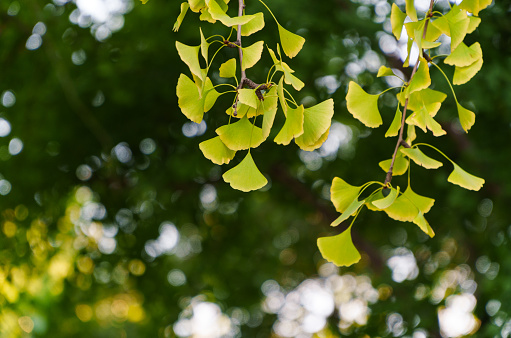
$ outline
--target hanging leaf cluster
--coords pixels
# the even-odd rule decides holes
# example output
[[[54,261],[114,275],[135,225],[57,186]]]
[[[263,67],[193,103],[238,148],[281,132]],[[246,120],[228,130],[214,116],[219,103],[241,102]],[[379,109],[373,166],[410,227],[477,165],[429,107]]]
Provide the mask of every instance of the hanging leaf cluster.
[[[247,47],[242,46],[241,38],[252,35],[265,27],[264,13],[246,14],[243,0],[236,3],[225,0],[189,0],[181,4],[181,12],[174,26],[176,32],[179,28],[189,10],[200,15],[200,20],[225,26],[231,33],[226,37],[218,34],[206,38],[201,30],[195,46],[190,46],[176,41],[176,47],[181,60],[189,67],[190,75],[181,74],[178,80],[176,92],[180,109],[187,118],[196,123],[200,123],[221,95],[232,95],[232,104],[227,107],[219,107],[217,111],[226,111],[217,118],[224,118],[226,124],[216,129],[216,136],[199,144],[200,149],[205,157],[218,165],[229,164],[238,152],[242,152],[242,161],[223,174],[223,179],[234,188],[246,192],[262,188],[267,184],[267,180],[257,167],[250,150],[259,146],[269,138],[278,110],[282,113],[285,120],[283,125],[274,127],[280,128],[273,141],[278,144],[287,145],[293,141],[303,150],[313,150],[319,148],[327,138],[334,110],[333,101],[330,99],[308,108],[298,104],[289,90],[291,86],[296,91],[300,91],[305,85],[284,60],[283,55],[292,58],[298,54],[305,42],[304,38],[287,30],[280,24],[267,6],[263,2],[277,25],[280,42],[274,50],[265,45],[264,41],[258,41]],[[265,51],[271,56],[272,64],[269,72],[262,83],[257,83],[245,74],[258,63]],[[233,48],[238,50],[239,57],[226,60],[215,60],[223,48]],[[213,84],[209,74],[217,70],[219,76],[231,82]],[[232,17],[227,14],[230,6],[234,4],[238,9],[238,16]],[[219,91],[221,86],[226,91]]]
[[[476,30],[480,23],[479,12],[491,4],[491,0],[464,0],[458,5],[453,5],[445,14],[434,10],[434,1],[431,0],[429,11],[419,18],[413,0],[406,0],[404,13],[396,4],[392,4],[391,17],[392,33],[399,40],[404,29],[408,37],[407,44],[408,57],[404,61],[404,67],[410,66],[410,56],[413,44],[419,49],[419,57],[414,66],[409,81],[403,83],[396,94],[397,106],[394,118],[390,122],[385,137],[397,137],[396,146],[392,157],[378,164],[386,174],[385,182],[372,181],[359,186],[353,186],[337,176],[333,181],[331,187],[331,199],[337,211],[342,214],[330,225],[336,226],[351,218],[351,223],[340,235],[318,238],[318,246],[324,258],[339,266],[349,266],[359,261],[361,256],[352,241],[351,232],[354,221],[364,206],[373,211],[382,211],[394,220],[414,223],[428,236],[433,237],[435,233],[425,217],[432,207],[435,201],[412,190],[410,175],[411,163],[429,169],[437,169],[443,166],[443,162],[426,154],[423,150],[434,151],[453,166],[447,181],[470,190],[478,190],[484,185],[484,180],[468,173],[439,150],[431,145],[424,143],[415,143],[417,136],[416,128],[439,137],[446,134],[436,118],[447,95],[431,88],[430,72],[437,71],[441,73],[448,83],[457,108],[459,121],[464,131],[468,132],[475,123],[475,114],[458,102],[453,86],[465,84],[474,77],[483,65],[483,56],[480,44],[476,42],[469,46],[464,43],[465,37]],[[384,124],[378,105],[378,99],[385,91],[379,94],[369,94],[355,82],[350,82],[346,98],[348,112],[369,128],[376,128]],[[450,52],[447,56],[439,53],[441,34],[450,37]],[[392,177],[408,173],[408,183],[405,189],[391,183]],[[389,67],[381,66],[376,77],[389,76],[397,76]],[[441,69],[446,66],[454,66],[454,74],[451,80]]]

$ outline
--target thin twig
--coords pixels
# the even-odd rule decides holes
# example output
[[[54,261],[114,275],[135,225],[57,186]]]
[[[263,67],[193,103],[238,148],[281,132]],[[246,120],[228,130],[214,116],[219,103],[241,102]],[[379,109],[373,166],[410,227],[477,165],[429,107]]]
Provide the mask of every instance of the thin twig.
[[[392,158],[390,167],[388,172],[387,172],[384,184],[387,185],[391,182],[393,174],[393,169],[398,150],[400,146],[404,146],[403,142],[404,142],[403,138],[404,126],[405,126],[406,114],[408,106],[409,98],[406,98],[403,110],[400,132],[398,138]],[[429,22],[432,15],[434,0],[431,0],[429,10],[426,16],[427,17],[424,28],[423,33],[423,39],[425,39]],[[417,71],[420,61],[420,55],[423,54],[424,50],[419,51],[419,56],[415,64],[408,83],[410,84],[414,76]]]

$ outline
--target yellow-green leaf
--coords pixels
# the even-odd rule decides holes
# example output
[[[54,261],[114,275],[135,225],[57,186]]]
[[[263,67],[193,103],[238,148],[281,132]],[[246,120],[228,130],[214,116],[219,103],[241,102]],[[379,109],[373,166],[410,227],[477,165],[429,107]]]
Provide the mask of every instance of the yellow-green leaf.
[[[472,64],[468,66],[462,67],[456,67],[453,78],[453,84],[458,85],[464,84],[474,77],[481,68],[483,64],[482,50],[478,42],[469,47],[471,49],[481,56]]]
[[[259,189],[263,187],[267,184],[267,180],[262,174],[257,167],[252,157],[250,151],[243,160],[236,166],[225,173],[222,176],[225,182],[229,183],[232,188],[245,192],[247,192]]]
[[[303,44],[304,44],[305,40],[304,38],[287,30],[277,23],[281,42],[281,44],[285,54],[289,57],[292,58],[297,55],[302,48]]]
[[[238,92],[238,97],[240,102],[251,107],[255,109],[257,109],[258,103],[258,99],[254,89],[249,89],[243,88],[245,89],[239,89]]]
[[[468,66],[472,64],[483,56],[477,52],[481,49],[479,45],[479,49],[474,45],[476,44],[480,45],[477,42],[469,48],[465,43],[461,42],[458,46],[449,56],[445,58],[444,63],[455,66],[462,67]]]
[[[405,158],[401,152],[398,152],[396,156],[393,168],[393,176],[399,176],[404,174],[408,168],[409,164],[409,161]],[[382,169],[383,171],[387,173],[389,171],[392,160],[388,159],[380,162],[379,165]]]
[[[201,53],[207,64],[208,62],[208,54],[209,44],[204,36],[201,27],[200,29],[201,43],[200,47]]]
[[[398,195],[399,195],[400,188],[398,185],[397,189],[391,188],[390,187],[391,190],[387,196],[383,198],[375,200],[374,199],[371,203],[372,205],[379,209],[385,209],[392,205],[395,201]]]
[[[327,237],[322,237],[318,238],[317,243],[319,249],[324,259],[338,266],[349,266],[358,262],[361,258],[360,254],[353,244],[351,236],[351,225],[349,228],[339,235]]]
[[[180,9],[180,13],[174,24],[173,29],[174,32],[177,32],[179,29],[182,23],[187,12],[190,7],[188,3],[187,2],[183,2],[181,5]],[[148,0],[143,0],[144,2],[142,3],[144,3]]]
[[[435,200],[434,199],[423,196],[417,194],[412,190],[411,186],[408,186],[402,196],[407,199],[423,214],[424,214],[428,213],[434,204]]]
[[[431,238],[435,236],[435,234],[433,230],[427,221],[422,213],[423,212],[419,212],[413,221],[419,228]]]
[[[391,218],[400,221],[407,221],[412,222],[416,217],[419,211],[417,207],[403,194],[394,201],[395,202],[383,211]]]
[[[377,76],[377,77],[390,76],[395,76],[395,75],[391,69],[385,66],[381,66],[378,71]]]
[[[295,109],[289,107],[287,110],[286,120],[284,125],[274,140],[276,144],[288,145],[292,139],[299,136],[303,134],[304,130],[303,128],[304,120],[304,108],[302,104]]]
[[[178,80],[176,91],[178,98],[178,104],[184,115],[192,121],[198,123],[202,121],[204,112],[208,112],[220,94],[214,89],[209,77],[206,80],[203,93],[200,91],[196,83],[182,73]]]
[[[394,3],[392,5],[391,16],[391,20],[392,32],[398,41],[399,40],[402,34],[402,29],[407,15],[400,10],[398,6]]]
[[[415,7],[414,4],[414,0],[405,0],[406,8],[406,13],[408,16],[412,21],[418,21],[418,20]]]
[[[260,13],[253,14],[254,18],[245,24],[244,23],[241,27],[241,35],[244,36],[249,36],[254,33],[264,28],[265,23],[264,22],[264,16],[262,12],[258,12]],[[233,27],[237,30],[239,28],[236,26]]]
[[[397,109],[394,118],[390,126],[385,135],[385,137],[392,137],[397,136],[401,126],[402,118],[402,114],[398,104]]]
[[[269,135],[276,115],[278,103],[277,93],[277,88],[274,86],[270,88],[270,89],[265,96],[265,99],[260,103],[264,112],[262,126],[262,130],[263,138],[266,139]]]
[[[459,118],[460,123],[462,127],[465,131],[466,133],[472,127],[475,122],[475,114],[471,111],[465,108],[458,103],[457,102],[457,107]]]
[[[317,149],[321,144],[317,145],[318,140],[322,137],[329,128],[331,124],[331,120],[334,113],[334,104],[333,99],[329,99],[312,107],[306,108],[304,112],[303,134],[295,139],[296,144],[302,149],[309,151],[311,147],[316,146]]]
[[[146,4],[148,1],[149,0],[141,0],[142,4]]]
[[[409,97],[408,105],[408,109],[414,111],[425,109],[433,118],[440,108],[442,103],[447,96],[447,94],[427,88],[426,89],[412,93]],[[404,93],[397,94],[398,99],[403,106],[406,99]]]
[[[198,54],[201,46],[189,46],[176,41],[176,47],[179,55],[181,59],[189,68],[192,73],[196,76],[202,80],[204,80],[204,74],[201,69]]]
[[[374,95],[366,93],[356,82],[352,81],[349,83],[348,92],[346,97],[347,109],[352,115],[368,127],[375,128],[382,124],[382,119],[378,107],[378,103],[377,103],[379,95]]]
[[[457,165],[458,164],[453,163],[454,167],[453,171],[448,178],[449,182],[460,186],[466,189],[478,191],[482,187],[485,182],[485,180],[470,174]]]
[[[242,69],[247,69],[252,67],[253,66],[260,60],[261,56],[264,46],[264,42],[262,41],[258,41],[250,46],[242,48],[243,52],[243,64]]]
[[[478,16],[480,11],[484,9],[489,6],[492,2],[492,0],[463,0],[459,6],[460,8],[472,13],[476,16]]]
[[[418,148],[401,148],[400,151],[413,160],[416,164],[428,169],[436,169],[442,166],[442,162],[440,162],[431,158],[426,155]]]
[[[218,136],[211,139],[204,141],[199,144],[199,147],[205,157],[210,160],[214,163],[220,165],[224,164],[228,164],[234,157],[236,152],[227,148]]]
[[[470,20],[468,29],[467,30],[467,34],[469,34],[475,31],[475,30],[479,25],[481,21],[481,18],[474,16],[468,16],[469,20]]]
[[[328,128],[326,132],[320,136],[320,137],[315,143],[308,146],[301,144],[303,145],[299,145],[302,150],[308,151],[312,151],[322,146],[323,143],[328,139],[330,128]],[[295,143],[296,141],[298,139],[295,139]]]
[[[215,0],[206,0],[209,12],[213,19],[221,21],[225,26],[229,27],[237,25],[244,25],[256,17],[253,15],[247,15],[239,16],[231,18],[226,13]]]
[[[407,127],[407,134],[406,143],[410,145],[411,145],[414,140],[416,139],[416,135],[415,126],[413,125],[408,124]]]
[[[223,143],[230,149],[234,151],[258,147],[264,140],[261,128],[253,125],[246,116],[236,122],[217,128],[216,131]]]
[[[235,77],[236,75],[236,59],[232,58],[222,64],[219,69],[219,76],[223,78],[228,78]]]
[[[216,21],[211,15],[208,7],[204,7],[200,9],[201,16],[200,14],[199,19],[202,21],[206,21],[210,23],[216,23]]]
[[[277,89],[278,96],[281,107],[283,110],[284,114],[287,114],[288,107],[286,101],[285,102],[284,90],[284,86],[283,82],[284,80],[284,76],[282,76],[279,81]]]
[[[284,79],[286,84],[290,84],[291,85],[298,91],[299,91],[304,87],[304,83],[302,81],[292,74],[294,72],[285,62],[281,62],[282,68],[283,73],[284,71]]]
[[[331,195],[331,200],[334,205],[336,210],[341,213],[345,212],[348,207],[353,201],[357,199],[359,194],[362,187],[360,186],[353,186],[349,184],[339,177],[335,177],[332,182],[330,191]]]
[[[431,81],[428,63],[424,58],[420,58],[420,64],[417,71],[410,82],[409,86],[405,90],[405,96],[407,97],[414,92],[422,90],[427,88],[431,85]]]
[[[440,124],[436,121],[434,119],[429,113],[425,106],[421,109],[416,111],[408,117],[406,121],[408,124],[412,124],[419,127],[426,133],[427,129],[431,130],[434,136],[441,136],[447,134],[442,128]]]
[[[189,5],[191,10],[194,12],[198,13],[200,10],[206,6],[205,0],[188,0]]]
[[[360,208],[360,207],[364,205],[365,201],[366,200],[359,201],[357,197],[352,202],[340,216],[335,220],[331,223],[331,226],[335,227],[356,213]]]

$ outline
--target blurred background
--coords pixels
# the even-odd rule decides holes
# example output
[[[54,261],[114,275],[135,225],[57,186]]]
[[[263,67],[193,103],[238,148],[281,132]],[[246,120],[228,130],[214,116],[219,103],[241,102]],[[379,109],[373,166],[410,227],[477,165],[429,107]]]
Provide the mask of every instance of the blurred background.
[[[177,1],[150,0],[145,6],[134,0],[1,0],[0,9],[0,336],[11,337],[455,337],[473,334],[482,337],[511,336],[511,216],[511,132],[511,39],[510,0],[499,1],[481,12],[482,24],[465,42],[480,42],[484,53],[484,67],[469,84],[455,87],[459,102],[476,113],[476,123],[468,135],[461,130],[449,86],[437,71],[432,70],[434,88],[449,94],[438,116],[448,134],[437,139],[418,131],[418,140],[434,144],[469,172],[487,180],[484,188],[476,193],[448,183],[449,164],[433,172],[413,165],[411,182],[416,192],[437,200],[427,217],[437,236],[430,240],[414,224],[395,222],[382,213],[363,211],[354,224],[354,241],[363,259],[352,267],[339,269],[323,260],[316,247],[316,238],[341,232],[328,225],[337,215],[329,199],[330,182],[336,175],[355,185],[385,178],[377,163],[392,156],[395,140],[383,137],[395,113],[395,98],[389,91],[380,102],[385,126],[371,131],[348,114],[344,99],[348,82],[354,79],[373,94],[395,84],[374,77],[380,65],[388,65],[409,76],[411,69],[401,69],[404,44],[393,39],[389,19],[391,3],[381,0],[267,1],[282,25],[308,40],[298,57],[286,61],[306,85],[294,97],[308,106],[331,97],[335,100],[335,114],[329,138],[319,150],[306,153],[293,144],[285,148],[268,141],[251,153],[270,183],[263,190],[246,194],[232,189],[220,177],[231,166],[216,166],[202,156],[197,144],[214,136],[217,127],[226,123],[227,100],[219,100],[200,125],[188,121],[178,108],[175,90],[179,74],[190,72],[175,51],[175,40],[191,45],[199,45],[199,25],[207,35],[230,33],[222,26],[199,22],[197,14],[189,12],[178,33],[171,32],[181,4]],[[266,29],[243,40],[245,45],[262,40],[273,49],[278,41],[276,26],[266,11]],[[271,59],[265,52],[260,64],[246,72],[254,82],[264,83]],[[223,49],[217,57],[218,65],[235,55],[236,51]],[[259,2],[247,1],[247,14],[265,10]],[[397,177],[392,182],[406,187],[406,178]],[[426,10],[427,1],[416,1],[417,9]],[[438,10],[448,7],[447,1],[439,1]],[[443,67],[450,77],[454,69]]]

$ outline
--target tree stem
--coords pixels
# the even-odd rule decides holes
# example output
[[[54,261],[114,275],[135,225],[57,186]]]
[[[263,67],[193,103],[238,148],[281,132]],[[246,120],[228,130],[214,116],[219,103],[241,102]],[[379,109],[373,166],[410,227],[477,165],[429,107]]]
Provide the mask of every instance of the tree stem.
[[[399,147],[403,145],[403,136],[405,124],[407,108],[408,106],[409,98],[406,98],[404,106],[403,111],[400,130],[398,138],[392,158],[391,163],[389,170],[386,175],[385,182],[383,183],[387,186],[391,182],[393,174],[393,170]],[[425,39],[426,37],[429,21],[432,15],[433,10],[434,0],[431,0],[429,10],[426,16],[426,21],[424,27],[423,34],[422,38]],[[420,61],[420,57],[424,52],[423,48],[420,52],[417,60],[412,71],[408,85],[410,84],[414,76],[417,71]]]

